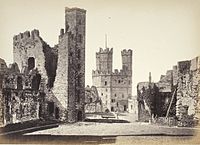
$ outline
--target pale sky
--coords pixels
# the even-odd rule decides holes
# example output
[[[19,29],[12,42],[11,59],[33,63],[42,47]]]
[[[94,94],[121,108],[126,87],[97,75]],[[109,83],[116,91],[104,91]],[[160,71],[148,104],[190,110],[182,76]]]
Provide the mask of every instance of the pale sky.
[[[13,50],[12,39],[14,35],[27,30],[39,29],[40,34],[45,41],[52,46],[58,43],[58,37],[60,28],[64,28],[64,7],[79,7],[87,10],[86,31],[86,84],[92,85],[92,70],[96,68],[95,52],[99,50],[99,47],[104,47],[105,34],[108,34],[108,47],[113,47],[114,53],[113,57],[114,61],[113,69],[117,68],[121,69],[121,50],[125,48],[133,50],[133,94],[136,94],[136,86],[138,82],[144,81],[148,81],[148,74],[151,70],[153,81],[158,81],[161,74],[163,74],[180,60],[184,60],[191,59],[200,54],[200,0],[0,0],[0,58],[4,58],[7,63],[12,63],[13,59],[12,48]]]

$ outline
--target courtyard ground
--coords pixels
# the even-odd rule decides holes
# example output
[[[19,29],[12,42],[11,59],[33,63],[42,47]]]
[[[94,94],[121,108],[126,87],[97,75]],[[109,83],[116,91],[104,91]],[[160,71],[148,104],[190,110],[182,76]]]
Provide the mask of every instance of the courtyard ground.
[[[60,126],[47,129],[36,130],[32,129],[25,131],[20,132],[22,133],[12,133],[3,137],[4,140],[0,139],[1,143],[48,143],[55,144],[59,143],[70,144],[126,144],[157,144],[161,145],[168,144],[200,144],[200,127],[193,128],[160,126],[153,124],[146,123],[136,122],[137,118],[135,118],[130,114],[122,113],[124,114],[119,114],[119,119],[124,119],[129,121],[131,123],[108,123],[86,122],[79,122],[71,124],[58,124]]]

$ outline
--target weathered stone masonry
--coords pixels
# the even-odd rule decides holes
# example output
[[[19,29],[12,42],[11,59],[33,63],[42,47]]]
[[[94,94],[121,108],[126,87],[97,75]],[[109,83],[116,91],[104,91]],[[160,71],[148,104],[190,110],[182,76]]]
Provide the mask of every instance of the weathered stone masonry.
[[[77,120],[81,120],[84,118],[84,114],[85,82],[85,20],[85,15],[86,11],[82,9],[74,8],[71,9],[67,8],[65,10],[65,17],[66,27],[65,34],[62,28],[59,38],[58,51],[58,65],[56,79],[54,85],[53,92],[57,97],[61,103],[64,108],[69,122],[74,122]]]
[[[173,66],[173,69],[167,71],[166,75],[162,75],[159,82],[158,83],[154,83],[158,89],[158,95],[154,94],[156,100],[160,100],[161,101],[154,104],[155,106],[159,106],[159,104],[164,104],[160,107],[159,107],[162,112],[158,117],[166,116],[167,111],[168,107],[174,93],[174,95],[172,105],[169,111],[169,116],[166,117],[174,116],[178,122],[179,127],[180,126],[194,126],[199,119],[200,115],[200,110],[199,106],[200,98],[200,57],[198,56],[191,60],[183,61],[178,62],[176,66]],[[150,116],[145,111],[149,109],[143,109],[145,108],[140,106],[143,104],[141,103],[145,101],[144,95],[148,98],[152,95],[148,94],[147,93],[147,92],[149,88],[149,84],[153,84],[150,82],[146,82],[146,86],[148,86],[146,89],[144,83],[139,83],[138,86],[138,100],[139,108],[138,106],[139,116],[139,120],[142,121],[148,120]],[[147,103],[146,108],[148,108],[149,107]],[[159,111],[156,111],[157,115]],[[146,119],[144,120],[145,115]]]
[[[177,93],[176,113],[176,115],[178,118],[180,120],[186,117],[186,115],[192,116],[195,119],[199,119],[200,115],[200,107],[199,109],[200,96],[199,92],[200,88],[200,57],[197,57],[191,60],[178,62],[177,69]]]
[[[42,118],[47,119],[56,119],[61,121],[74,122],[84,119],[84,112],[85,90],[85,23],[86,11],[82,9],[76,8],[65,8],[65,30],[61,28],[58,44],[53,47],[51,47],[41,38],[38,30],[28,31],[19,34],[13,37],[13,47],[14,61],[19,67],[19,73],[12,74],[8,73],[8,75],[15,76],[19,74],[24,78],[25,76],[29,76],[32,71],[37,70],[38,74],[41,76],[40,80],[40,84],[38,90],[42,90],[45,96],[42,103],[35,101],[32,102],[39,103],[43,106],[38,111],[35,107],[36,113],[42,112]],[[21,94],[26,94],[27,90],[22,89],[21,92],[25,91],[24,93],[20,93],[20,90],[14,90],[19,92],[20,96],[18,98],[22,96]],[[31,95],[24,95],[30,98],[34,97],[34,93]],[[22,79],[25,86],[27,86],[26,79]],[[29,120],[34,119],[34,117],[27,119]],[[11,121],[11,123],[15,123],[17,121]],[[18,122],[20,122],[20,119],[18,116]],[[8,89],[5,85],[5,90]],[[37,96],[41,98],[41,95]],[[8,97],[8,95],[4,97]],[[23,121],[22,117],[21,121]]]
[[[122,69],[120,70],[115,69],[113,73],[112,71],[112,67],[113,51],[112,47],[111,49],[107,48],[104,51],[101,47],[99,51],[99,52],[96,53],[96,69],[92,74],[93,85],[97,87],[98,92],[103,104],[103,112],[107,109],[111,111],[121,111],[119,112],[130,111],[128,108],[129,104],[128,103],[128,99],[131,99],[132,95],[132,50],[124,50],[121,52],[122,58]]]

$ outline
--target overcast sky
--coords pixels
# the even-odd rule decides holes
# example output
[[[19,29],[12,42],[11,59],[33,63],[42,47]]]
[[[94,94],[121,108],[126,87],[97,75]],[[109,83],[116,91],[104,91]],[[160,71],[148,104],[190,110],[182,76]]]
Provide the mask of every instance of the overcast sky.
[[[0,58],[5,59],[7,63],[11,63],[13,61],[12,46],[12,39],[14,35],[27,30],[40,29],[40,34],[45,41],[52,46],[58,43],[58,37],[60,28],[64,28],[64,7],[79,7],[87,10],[86,31],[86,84],[92,85],[92,69],[96,69],[95,62],[95,52],[99,50],[99,47],[104,47],[105,42],[105,34],[108,34],[108,47],[113,47],[114,51],[114,65],[113,69],[117,68],[121,69],[121,49],[133,49],[133,94],[136,94],[136,86],[139,81],[148,81],[148,73],[152,71],[152,78],[155,82],[159,80],[161,74],[163,74],[180,60],[184,60],[191,59],[199,55],[200,45],[200,0],[0,0]]]

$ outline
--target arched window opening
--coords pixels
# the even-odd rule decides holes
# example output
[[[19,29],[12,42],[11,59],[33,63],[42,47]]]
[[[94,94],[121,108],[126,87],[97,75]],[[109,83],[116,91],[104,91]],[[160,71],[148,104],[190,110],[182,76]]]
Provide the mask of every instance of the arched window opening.
[[[124,111],[127,111],[127,107],[128,106],[124,105]]]
[[[28,60],[28,70],[30,70],[34,68],[35,66],[35,58],[33,57],[29,57]]]
[[[107,85],[107,81],[105,81],[105,87]]]

